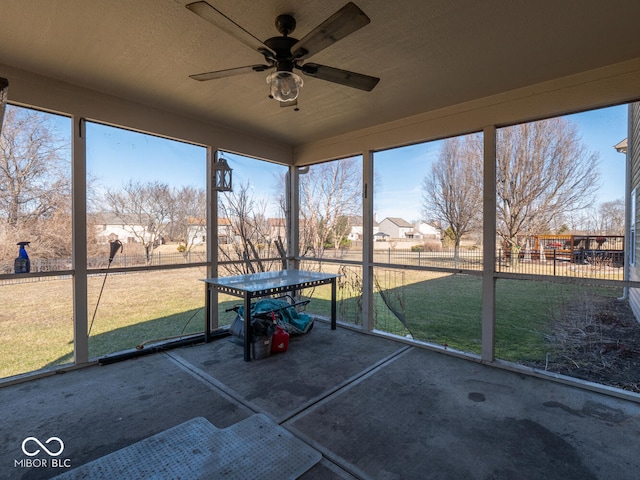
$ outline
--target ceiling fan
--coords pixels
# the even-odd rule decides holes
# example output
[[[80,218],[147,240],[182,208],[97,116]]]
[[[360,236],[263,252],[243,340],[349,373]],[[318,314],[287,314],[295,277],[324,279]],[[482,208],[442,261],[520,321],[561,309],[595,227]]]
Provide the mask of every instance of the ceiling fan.
[[[300,40],[289,36],[295,30],[296,22],[292,15],[284,14],[276,17],[275,26],[281,35],[270,38],[263,42],[204,0],[185,5],[188,9],[263,55],[266,63],[191,75],[190,78],[200,81],[205,81],[254,72],[273,70],[267,77],[271,92],[270,97],[279,101],[281,106],[295,106],[303,80],[293,70],[300,70],[304,75],[370,92],[381,79],[374,77],[314,63],[304,63],[308,58],[368,24],[370,20],[363,11],[351,1]]]

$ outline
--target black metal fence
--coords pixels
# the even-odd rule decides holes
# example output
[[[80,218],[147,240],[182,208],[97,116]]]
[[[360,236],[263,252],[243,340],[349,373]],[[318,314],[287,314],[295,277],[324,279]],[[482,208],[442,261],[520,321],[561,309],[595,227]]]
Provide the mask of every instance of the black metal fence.
[[[526,255],[514,262],[499,251],[496,263],[496,271],[501,272],[507,272],[537,275],[546,275],[579,278],[593,278],[611,280],[624,280],[624,252],[620,251],[613,252],[600,250],[583,250],[570,257],[563,255],[557,255],[555,251],[547,255],[528,256]]]
[[[446,249],[435,251],[426,251],[407,249],[396,249],[391,248],[383,250],[378,249],[374,250],[374,262],[421,267],[431,267],[472,270],[482,270],[482,256],[483,254],[481,249],[460,249],[457,258],[454,258],[454,249]]]
[[[549,275],[582,278],[593,278],[623,280],[623,261],[618,257],[623,256],[621,252],[615,259],[599,250],[581,252],[580,256],[572,259],[558,256],[529,257],[525,256],[513,262],[499,249],[495,262],[496,271],[536,275]],[[483,267],[483,252],[481,248],[467,249],[460,249],[456,259],[453,249],[444,249],[436,251],[427,251],[389,248],[374,250],[374,263],[424,268],[439,268],[457,270],[474,270],[481,271]],[[182,265],[193,263],[202,263],[206,261],[206,254],[202,252],[165,253],[157,252],[148,256],[141,254],[120,254],[115,256],[109,268]],[[72,269],[71,259],[45,259],[31,258],[31,273],[64,272]],[[335,252],[325,251],[325,257],[361,261],[363,252],[352,249],[345,249]],[[88,258],[88,269],[106,268],[109,264],[108,255]],[[0,264],[0,273],[9,274],[13,272],[13,265]],[[262,260],[275,261],[270,252],[265,250]],[[239,258],[235,262],[250,262],[254,260]]]
[[[495,261],[496,271],[534,275],[546,275],[582,278],[594,278],[616,280],[623,280],[624,270],[624,252],[614,252],[599,250],[584,250],[570,259],[566,257],[553,255],[545,256],[529,256],[525,255],[514,262],[504,254],[503,250],[498,250]],[[471,249],[460,249],[455,259],[453,249],[444,249],[437,251],[413,251],[409,249],[391,249],[374,250],[374,262],[395,265],[404,265],[412,267],[439,268],[458,270],[483,270],[483,252],[481,248]]]
[[[114,257],[110,266],[112,268],[121,268],[147,266],[152,266],[195,263],[206,262],[206,253],[202,252],[165,253],[157,252],[150,255],[140,254],[119,254]],[[72,258],[49,259],[31,258],[30,260],[32,273],[56,272],[61,271],[72,270]],[[107,254],[102,256],[93,257],[87,258],[87,267],[90,269],[106,268],[109,264],[109,258]],[[13,273],[13,265],[5,263],[0,265],[0,273],[6,274]]]

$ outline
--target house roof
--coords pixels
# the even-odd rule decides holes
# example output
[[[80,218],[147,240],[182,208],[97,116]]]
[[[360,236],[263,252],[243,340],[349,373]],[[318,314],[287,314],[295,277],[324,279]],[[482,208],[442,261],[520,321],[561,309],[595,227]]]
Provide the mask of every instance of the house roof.
[[[388,217],[384,220],[387,220],[393,223],[397,226],[401,228],[412,228],[415,226],[414,225],[401,218],[397,217]]]
[[[359,226],[363,226],[363,217],[359,215],[350,215],[352,216],[347,216],[347,219],[349,226],[355,227]],[[378,226],[378,222],[374,219],[373,222],[373,227]]]
[[[188,217],[187,220],[187,224],[190,225],[202,226],[206,226],[206,218],[192,217]]]
[[[619,152],[622,153],[626,153],[627,151],[627,138],[626,138],[615,145],[614,144],[614,148]]]
[[[190,217],[186,220],[188,225],[199,226],[206,226],[206,219],[204,218]],[[229,226],[231,225],[231,221],[227,218],[219,217],[218,220],[218,226]]]

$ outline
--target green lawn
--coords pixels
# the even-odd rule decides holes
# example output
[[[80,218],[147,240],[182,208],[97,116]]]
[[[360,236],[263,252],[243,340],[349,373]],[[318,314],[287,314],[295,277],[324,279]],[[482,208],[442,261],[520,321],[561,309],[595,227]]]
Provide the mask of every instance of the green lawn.
[[[204,320],[204,283],[199,280],[206,276],[199,268],[109,275],[91,329],[89,344],[90,358],[131,348],[148,341],[202,331]],[[0,286],[0,297],[3,307],[0,313],[0,378],[72,362],[73,352],[72,279],[44,279],[40,282]],[[91,323],[104,275],[89,278],[88,316]],[[232,298],[221,296],[221,323],[230,323],[234,315],[223,311],[233,303]]]
[[[203,331],[204,283],[199,280],[206,276],[201,268],[112,275],[108,276],[92,328],[89,345],[91,358],[131,348],[152,340]],[[376,328],[466,352],[481,353],[481,278],[476,276],[376,269],[377,286],[385,292],[386,303],[378,292],[375,297]],[[73,362],[72,280],[44,279],[40,282],[0,286],[0,296],[3,308],[0,314],[0,378]],[[583,287],[527,281],[501,280],[497,283],[496,308],[497,356],[508,361],[543,360],[550,347],[546,339],[555,321],[572,298],[585,298]],[[339,298],[338,312],[342,320],[352,323],[360,323],[361,308],[358,294],[358,274],[342,277],[338,290]],[[308,312],[329,317],[330,310],[330,288],[326,285],[304,293],[311,296]],[[104,276],[90,277],[88,301],[88,314],[91,321]],[[235,314],[223,310],[239,303],[239,299],[221,296],[220,313],[221,324],[230,324]],[[619,289],[600,289],[586,295],[620,296]],[[404,325],[388,307],[404,316]]]
[[[481,354],[481,299],[482,279],[478,276],[409,271],[390,271],[380,269],[375,272],[379,287],[385,291],[386,304],[379,292],[375,296],[376,329],[403,336],[410,335],[415,339],[470,353]],[[577,299],[581,302],[588,302],[596,296],[616,298],[621,295],[621,288],[586,288],[578,285],[516,280],[498,280],[496,287],[496,356],[501,359],[518,362],[544,359],[554,348],[549,342],[556,320],[561,319],[569,305]],[[329,291],[321,291],[323,301],[315,300],[315,311],[324,315],[329,315]],[[358,310],[357,299],[353,297],[341,300],[342,306],[339,310],[353,312]],[[391,309],[404,314],[404,323],[392,313]]]

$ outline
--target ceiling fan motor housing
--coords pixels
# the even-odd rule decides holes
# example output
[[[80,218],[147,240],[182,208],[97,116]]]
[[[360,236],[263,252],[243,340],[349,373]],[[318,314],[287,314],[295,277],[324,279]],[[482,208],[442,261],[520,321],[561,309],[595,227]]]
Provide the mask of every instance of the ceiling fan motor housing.
[[[275,62],[276,69],[282,71],[287,71],[291,72],[293,69],[295,61],[291,52],[291,47],[299,41],[294,38],[285,36],[268,38],[267,40],[263,43],[276,53],[275,58],[271,55],[271,57],[266,57],[268,61],[270,59]]]
[[[294,17],[290,15],[286,14],[282,14],[277,17],[275,21],[275,25],[277,29],[283,36],[287,36],[295,30],[296,26],[296,22]]]

